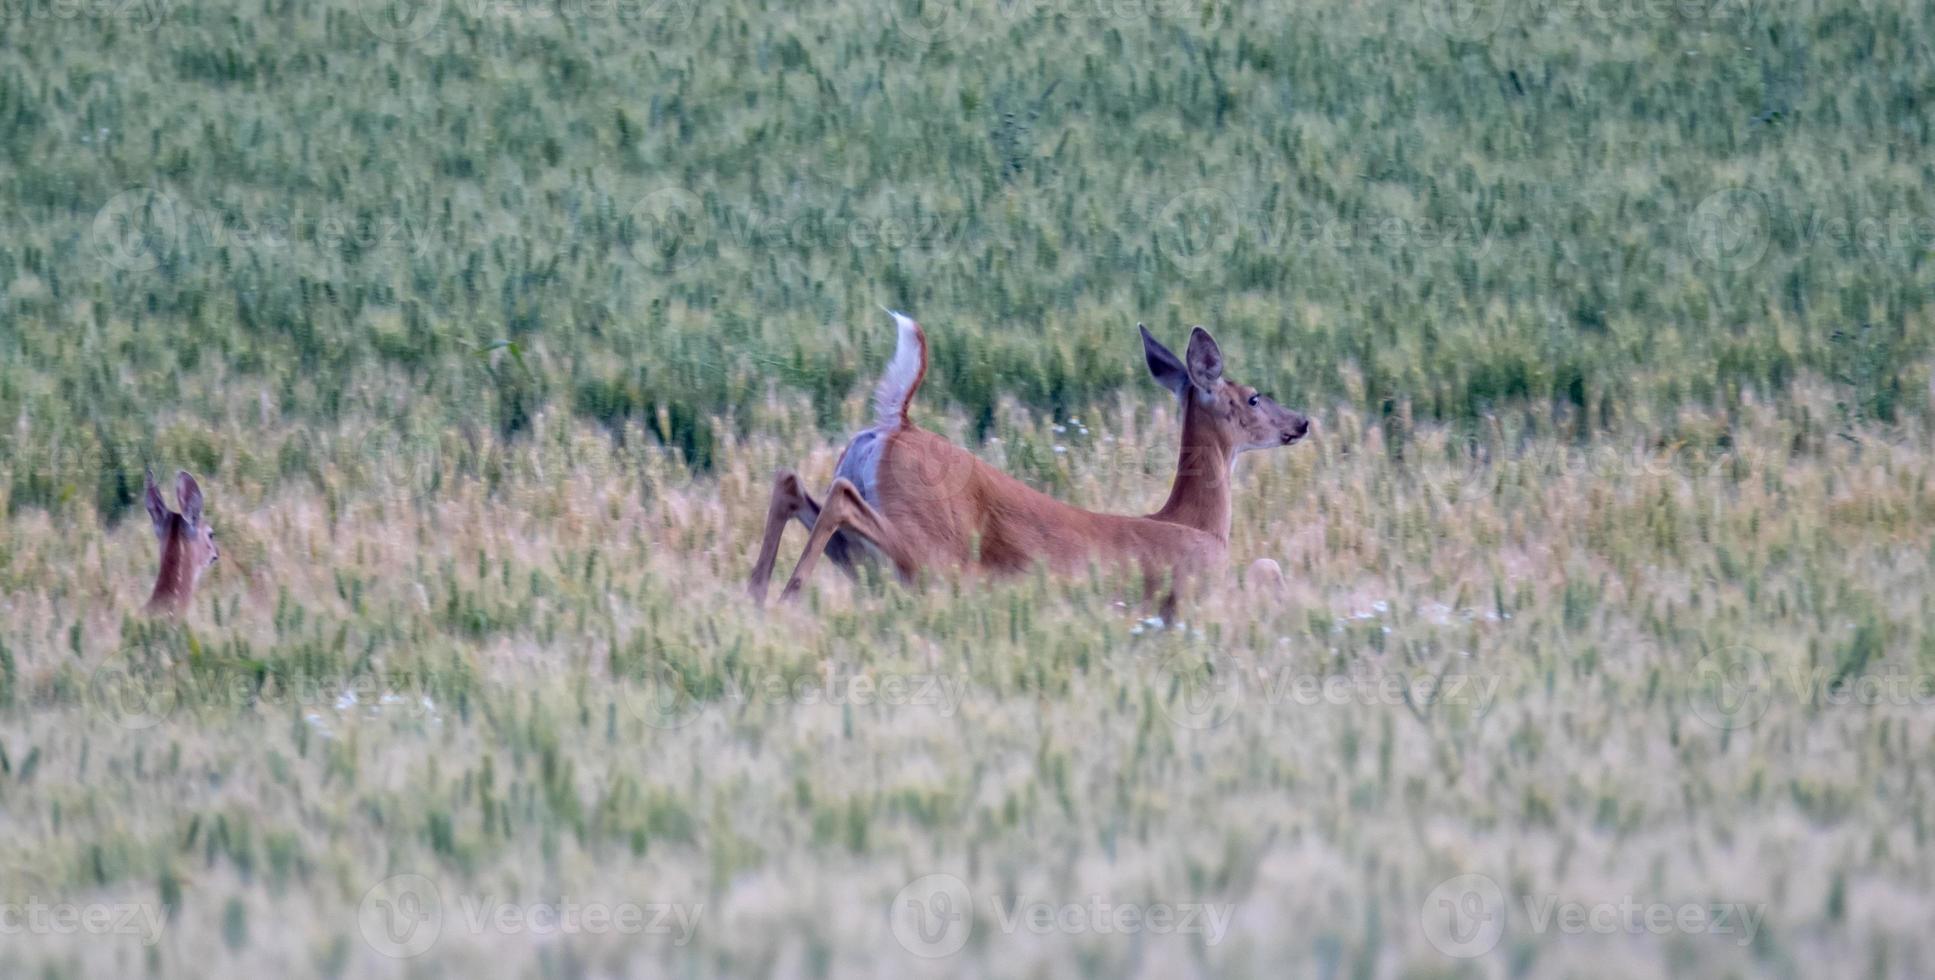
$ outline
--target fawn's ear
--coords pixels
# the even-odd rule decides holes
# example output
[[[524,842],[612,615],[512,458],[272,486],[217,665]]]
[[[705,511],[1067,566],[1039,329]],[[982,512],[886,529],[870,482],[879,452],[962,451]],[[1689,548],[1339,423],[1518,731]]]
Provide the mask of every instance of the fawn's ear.
[[[145,485],[144,502],[158,536],[166,536],[170,513],[155,481],[152,469],[145,474]]]
[[[1192,331],[1187,350],[1187,369],[1190,380],[1198,389],[1206,393],[1213,391],[1217,383],[1221,380],[1223,363],[1219,348],[1215,340],[1205,328],[1196,325]]]
[[[1149,371],[1154,379],[1180,397],[1189,381],[1187,369],[1180,359],[1149,332],[1140,322],[1138,326]]]
[[[192,526],[199,526],[202,520],[204,503],[202,491],[194,477],[185,471],[179,471],[177,478],[177,498],[183,517]]]

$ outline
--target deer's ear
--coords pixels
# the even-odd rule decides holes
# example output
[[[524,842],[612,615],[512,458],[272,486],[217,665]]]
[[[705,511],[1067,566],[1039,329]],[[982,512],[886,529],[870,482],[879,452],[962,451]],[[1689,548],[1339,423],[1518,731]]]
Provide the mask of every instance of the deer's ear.
[[[202,491],[194,477],[185,471],[179,471],[177,478],[177,498],[183,516],[190,525],[199,526],[203,515],[204,502]]]
[[[170,513],[155,481],[152,470],[148,470],[145,476],[144,503],[152,521],[157,535],[165,535],[168,528],[168,520]]]
[[[1149,371],[1156,381],[1180,397],[1189,381],[1188,371],[1181,359],[1155,338],[1140,322],[1138,326]]]
[[[1193,328],[1187,350],[1187,370],[1190,381],[1203,392],[1211,392],[1222,377],[1223,362],[1217,343],[1205,328],[1198,326]]]

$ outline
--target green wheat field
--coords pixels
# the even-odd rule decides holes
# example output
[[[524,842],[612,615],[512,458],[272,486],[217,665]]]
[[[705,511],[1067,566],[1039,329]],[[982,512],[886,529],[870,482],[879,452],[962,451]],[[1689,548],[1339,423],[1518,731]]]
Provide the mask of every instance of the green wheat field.
[[[842,0],[3,0],[0,25],[0,977],[1913,977],[1935,962],[1935,8],[1929,0]],[[1201,323],[1221,340],[1229,375],[1311,415],[1311,439],[1242,461],[1227,582],[1163,623],[1119,569],[994,581],[817,573],[799,604],[756,609],[744,592],[777,467],[822,490],[895,340],[883,304],[921,319],[933,356],[913,417],[1036,487],[1091,509],[1150,512],[1166,495],[1180,436],[1175,400],[1146,376],[1135,323],[1177,346]],[[179,622],[143,618],[158,551],[140,496],[143,468],[198,475],[223,553]]]

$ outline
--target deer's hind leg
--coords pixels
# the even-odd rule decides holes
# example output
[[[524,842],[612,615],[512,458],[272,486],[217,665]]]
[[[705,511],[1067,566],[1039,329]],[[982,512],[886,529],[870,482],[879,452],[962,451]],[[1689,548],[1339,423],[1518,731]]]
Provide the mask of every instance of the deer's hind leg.
[[[748,592],[756,602],[763,602],[770,583],[780,541],[788,521],[796,519],[811,532],[815,528],[822,510],[820,504],[804,489],[795,473],[789,469],[782,469],[776,474],[760,551],[749,579]],[[857,577],[849,542],[844,536],[835,534],[825,546],[827,557],[851,577]]]
[[[843,533],[852,533],[876,546],[893,564],[902,579],[910,579],[918,569],[915,552],[903,533],[869,504],[851,481],[841,478],[835,480],[828,492],[826,504],[818,514],[811,537],[782,594],[782,599],[795,596],[823,550],[832,558],[833,552],[830,543]]]

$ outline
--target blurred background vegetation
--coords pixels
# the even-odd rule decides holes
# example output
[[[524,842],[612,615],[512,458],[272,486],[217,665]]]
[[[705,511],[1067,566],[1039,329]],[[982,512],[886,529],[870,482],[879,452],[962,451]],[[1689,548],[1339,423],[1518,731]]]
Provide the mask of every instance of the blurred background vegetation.
[[[0,27],[0,413],[9,507],[131,509],[140,463],[159,454],[189,467],[221,464],[214,438],[251,441],[264,486],[306,472],[298,438],[308,421],[360,416],[380,428],[516,437],[543,410],[641,430],[707,471],[723,436],[753,426],[770,395],[807,405],[829,433],[889,353],[881,303],[910,309],[929,326],[935,361],[922,407],[958,413],[985,436],[1000,398],[1062,417],[1144,382],[1133,334],[1138,319],[1172,337],[1200,321],[1224,338],[1238,376],[1314,412],[1345,402],[1404,428],[1432,420],[1483,433],[1498,413],[1523,413],[1527,431],[1580,440],[1691,406],[1728,411],[1747,389],[1776,395],[1804,374],[1843,386],[1845,424],[1926,413],[1935,214],[1930,3],[1262,3],[1112,0],[796,5],[750,0],[437,0],[413,6],[133,0],[95,5],[25,2]]]

